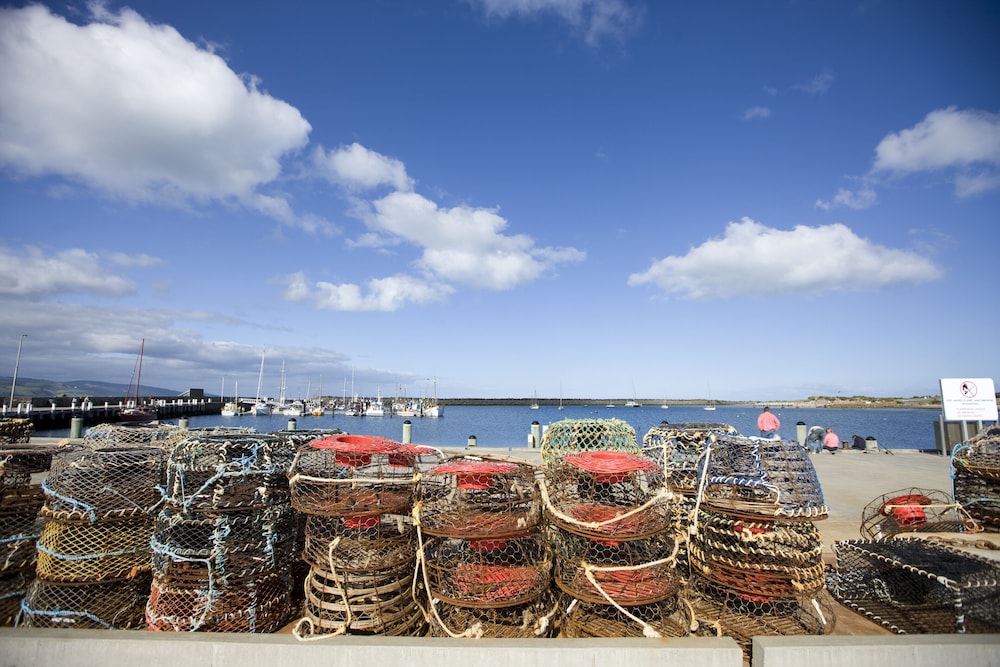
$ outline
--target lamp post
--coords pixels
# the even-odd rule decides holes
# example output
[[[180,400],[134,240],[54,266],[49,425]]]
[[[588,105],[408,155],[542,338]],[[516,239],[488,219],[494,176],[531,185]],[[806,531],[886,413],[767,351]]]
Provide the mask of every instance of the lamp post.
[[[9,407],[13,409],[13,405],[19,362],[23,340],[28,334],[21,334],[19,341],[18,348],[13,376],[12,383]]]

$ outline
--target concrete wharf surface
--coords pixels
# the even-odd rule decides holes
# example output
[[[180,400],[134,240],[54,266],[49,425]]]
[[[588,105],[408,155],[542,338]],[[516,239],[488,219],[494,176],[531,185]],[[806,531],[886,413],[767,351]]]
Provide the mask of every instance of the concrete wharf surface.
[[[323,665],[331,667],[381,667],[395,663],[423,667],[457,664],[485,667],[577,667],[587,665],[640,667],[669,664],[746,666],[741,650],[732,638],[491,640],[406,638],[346,636],[301,643],[290,635],[292,624],[273,635],[170,634],[138,631],[48,630],[25,628],[0,628],[0,665],[90,665],[143,664],[147,667],[182,664],[271,666],[293,660],[300,667]],[[816,666],[931,667],[948,664],[1000,666],[1000,635],[897,635],[834,600],[837,616],[834,632],[828,636],[771,636],[754,638],[752,667]],[[824,561],[833,564],[832,543],[859,538],[863,507],[881,495],[913,487],[952,493],[950,457],[913,450],[865,452],[840,449],[835,455],[824,453],[811,455],[830,515],[818,523],[824,544]],[[442,448],[445,455],[475,455],[512,458],[540,465],[542,453],[537,448]],[[988,541],[1000,548],[1000,534],[982,533],[960,537]],[[1000,558],[1000,550],[975,548],[961,547],[981,556]],[[32,444],[57,444],[66,440],[32,437]]]

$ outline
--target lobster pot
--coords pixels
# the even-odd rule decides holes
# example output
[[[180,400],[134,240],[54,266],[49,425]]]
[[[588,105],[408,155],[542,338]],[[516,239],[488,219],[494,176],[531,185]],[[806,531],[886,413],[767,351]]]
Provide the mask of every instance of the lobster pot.
[[[110,520],[93,523],[89,521],[67,521],[54,518],[46,511],[42,511],[45,522],[38,541],[37,576],[50,582],[85,583],[120,581],[148,573],[151,562],[150,539],[152,535],[152,519],[144,516],[122,520]]]
[[[671,495],[666,486],[662,469],[646,457],[625,452],[588,450],[565,455],[545,467],[544,477],[549,503],[547,507],[549,521],[564,530],[595,539],[614,539],[629,540],[655,535],[669,528],[671,523]]]
[[[178,444],[169,457],[163,495],[167,504],[186,512],[227,512],[287,503],[289,495],[287,475],[292,455],[283,439],[275,436],[251,434],[223,434],[204,436],[192,436]]]
[[[895,539],[879,541],[852,540],[835,542],[836,570],[828,576],[827,588],[838,601],[898,634],[959,633],[1000,633],[1000,562],[960,551],[947,546],[918,539],[900,537]]]
[[[359,572],[332,572],[316,567],[311,568],[305,583],[305,618],[313,634],[376,634],[394,636],[423,636],[427,630],[423,615],[416,602],[412,592],[414,569],[411,562],[389,568]]]
[[[150,576],[148,572],[124,581],[95,583],[72,583],[54,582],[36,578],[29,587],[21,605],[19,624],[28,627],[49,628],[96,629],[139,629],[143,627],[143,610],[150,592]]]
[[[44,502],[44,495],[40,485],[32,485],[13,488],[0,489],[0,573],[5,569],[3,556],[6,552],[4,545],[8,539],[15,538],[33,530],[40,510]]]
[[[21,608],[21,602],[26,594],[27,590],[34,578],[33,571],[24,569],[0,575],[0,627],[10,627],[14,626]]]
[[[128,447],[155,447],[163,450],[169,454],[174,447],[190,435],[189,430],[168,424],[105,423],[95,425],[89,428],[84,435],[83,440],[84,446],[92,449]]]
[[[548,545],[541,534],[533,532],[517,536],[469,539],[451,538],[433,538],[424,543],[424,567],[428,582],[430,596],[457,606],[483,608],[503,607],[521,604],[536,599],[550,587],[552,559]]]
[[[302,559],[311,566],[330,571],[361,572],[371,570],[382,570],[405,564],[414,567],[416,554],[416,530],[411,516],[382,514],[346,517],[315,515],[305,515],[305,546],[302,552]]]
[[[691,569],[705,579],[751,602],[768,603],[783,600],[794,600],[821,590],[824,582],[821,535],[815,524],[807,521],[778,521],[743,518],[709,510],[699,510],[697,517],[697,531],[691,535],[688,546]]]
[[[796,600],[764,602],[751,600],[724,587],[717,586],[703,577],[694,574],[689,581],[683,596],[690,606],[689,612],[693,615],[692,626],[698,626],[700,635],[709,630],[713,636],[717,631],[724,636],[732,637],[742,649],[747,663],[752,661],[751,651],[753,636],[817,636],[831,634],[835,628],[836,618],[836,608],[826,591],[821,590],[811,595],[805,595]]]
[[[724,433],[734,435],[738,432],[732,425],[717,423],[681,423],[671,424],[665,421],[651,427],[643,437],[642,454],[657,463],[667,476],[667,482],[671,491],[679,494],[695,495],[697,487],[697,461],[714,434]]]
[[[636,540],[626,541],[587,538],[550,525],[549,539],[554,555],[554,580],[559,589],[571,596],[584,601],[600,604],[615,604],[627,607],[663,601],[675,595],[680,585],[680,579],[675,567],[675,540],[666,532]]]
[[[31,420],[27,418],[0,418],[0,442],[13,444],[29,442],[33,426]]]
[[[0,493],[10,489],[21,488],[30,486],[32,474],[49,471],[52,463],[52,447],[21,445],[8,445],[0,446]]]
[[[881,495],[866,505],[862,512],[861,536],[866,539],[878,540],[890,538],[901,533],[924,532],[980,532],[982,528],[966,509],[952,500],[947,494],[941,491],[911,487]]]
[[[524,463],[469,456],[451,458],[430,469],[422,476],[416,492],[419,509],[421,530],[427,534],[448,537],[470,538],[518,535],[538,527],[541,517],[541,501],[532,466]]]
[[[26,526],[19,525],[18,532],[1,534],[0,539],[0,626],[13,626],[20,608],[20,604],[31,582],[34,578],[37,556],[37,541],[43,526],[41,519],[34,519],[33,523]],[[40,487],[37,491],[38,504],[42,503]],[[0,516],[0,526],[4,523]]]
[[[243,581],[239,585],[214,588],[197,585],[171,584],[154,579],[145,609],[145,618],[148,629],[156,631],[193,632],[269,633],[278,630],[288,621],[290,600],[290,580],[287,574],[272,573],[259,578]]]
[[[159,489],[164,471],[165,451],[154,447],[122,447],[116,448],[83,449],[56,460],[42,486],[46,497],[45,506],[49,518],[67,521],[88,521],[93,523],[107,521],[149,518],[158,507],[162,499]]]
[[[962,506],[969,515],[978,520],[992,531],[1000,531],[1000,427],[994,426],[978,434],[954,449],[952,454],[953,484],[954,500]]]
[[[298,449],[288,474],[293,505],[298,511],[310,514],[359,517],[386,514],[407,514],[412,506],[413,496],[415,455],[408,449],[388,439],[369,436],[335,435],[313,440]]]
[[[662,637],[684,637],[690,634],[690,621],[686,612],[676,596],[658,602],[632,606],[624,610],[612,605],[587,602],[563,594],[560,606],[560,616],[561,636],[569,638],[601,638],[646,637],[649,630]]]
[[[541,459],[543,464],[548,464],[562,458],[566,454],[591,450],[621,451],[638,454],[642,452],[638,445],[634,428],[626,422],[618,419],[568,419],[555,422],[546,428],[541,444]]]
[[[552,637],[556,635],[559,609],[558,598],[553,589],[549,588],[538,597],[531,601],[515,605],[494,608],[486,607],[470,607],[451,604],[438,600],[433,601],[434,606],[429,631],[430,637],[474,636],[480,638],[524,639]]]
[[[738,436],[720,435],[708,448],[708,453],[699,465],[699,484],[703,486],[702,505],[719,511],[737,515],[790,520],[818,520],[826,517],[827,511],[819,481],[809,456],[799,443]]]
[[[270,505],[245,511],[215,514],[182,512],[167,506],[157,516],[152,536],[152,564],[157,581],[164,584],[207,584],[213,587],[229,586],[287,570],[295,555],[297,515],[289,505]]]

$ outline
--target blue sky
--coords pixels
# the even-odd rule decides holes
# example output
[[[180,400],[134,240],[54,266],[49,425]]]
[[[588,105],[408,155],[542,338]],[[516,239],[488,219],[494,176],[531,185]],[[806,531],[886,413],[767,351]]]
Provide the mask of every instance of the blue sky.
[[[0,357],[13,366],[22,333],[21,377],[129,382],[140,340],[145,339],[143,385],[255,393],[261,354],[265,354],[265,393],[276,395],[284,362],[289,396],[354,389],[361,394],[428,394],[435,377],[439,396],[641,397],[771,400],[823,395],[910,396],[937,393],[939,377],[998,377],[997,257],[1000,208],[1000,8],[995,2],[659,2],[631,0],[345,0],[329,3],[162,2],[9,4],[0,9],[0,301]]]

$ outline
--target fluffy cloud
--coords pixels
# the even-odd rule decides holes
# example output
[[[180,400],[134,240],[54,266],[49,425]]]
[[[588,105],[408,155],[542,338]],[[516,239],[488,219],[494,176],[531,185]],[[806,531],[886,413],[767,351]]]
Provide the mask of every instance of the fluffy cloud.
[[[305,145],[311,127],[297,109],[260,91],[255,81],[241,78],[217,55],[188,41],[172,27],[150,24],[129,8],[114,14],[95,5],[95,14],[86,25],[73,24],[37,4],[21,9],[0,9],[0,58],[4,63],[4,75],[0,79],[0,165],[29,176],[58,175],[123,199],[183,203],[187,201],[231,200],[290,223],[297,222],[284,197],[258,192],[280,176],[282,158]]]
[[[321,148],[317,148],[313,155],[314,163],[326,178],[349,189],[359,189],[366,190],[387,185],[397,190],[406,191],[412,189],[413,183],[407,174],[404,164],[400,161],[380,154],[357,143],[330,151],[325,151]]]
[[[789,231],[774,229],[744,217],[740,222],[730,222],[723,237],[709,240],[682,256],[671,256],[656,261],[644,272],[631,275],[628,280],[630,287],[651,284],[668,293],[696,299],[770,296],[789,293],[816,293],[832,291],[871,289],[902,283],[919,283],[939,279],[943,273],[931,261],[914,253],[880,246],[858,236],[841,223],[816,227],[798,226]]]
[[[314,284],[301,272],[286,277],[285,299],[296,301],[311,300],[317,308],[344,311],[377,311],[388,312],[395,311],[410,303],[424,304],[441,301],[455,290],[446,284],[435,284],[402,274],[369,280],[366,291],[356,284],[350,283],[337,284],[321,281]]]
[[[772,115],[772,111],[768,107],[760,106],[754,106],[745,110],[742,116],[743,120],[749,120],[764,119],[768,118]]]
[[[1000,115],[976,110],[961,111],[953,107],[930,112],[920,123],[913,127],[887,136],[876,146],[876,156],[873,166],[874,172],[890,172],[902,174],[951,168],[962,168],[978,165],[992,169],[1000,167]]]
[[[0,294],[7,296],[24,297],[39,297],[55,293],[84,293],[103,296],[120,296],[135,291],[135,284],[130,280],[110,273],[97,254],[77,248],[65,250],[49,256],[37,247],[26,247],[21,253],[7,247],[0,246]],[[116,253],[108,259],[118,265],[148,266],[158,261],[146,255],[132,256]]]
[[[472,0],[473,4],[479,5],[488,16],[505,19],[511,16],[531,17],[544,14],[554,14],[570,25],[575,32],[579,33],[588,45],[596,46],[606,37],[621,39],[637,27],[642,20],[643,12],[641,8],[624,0]]]

